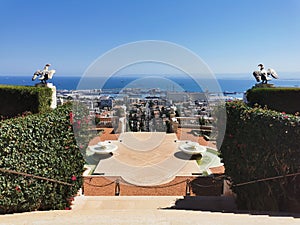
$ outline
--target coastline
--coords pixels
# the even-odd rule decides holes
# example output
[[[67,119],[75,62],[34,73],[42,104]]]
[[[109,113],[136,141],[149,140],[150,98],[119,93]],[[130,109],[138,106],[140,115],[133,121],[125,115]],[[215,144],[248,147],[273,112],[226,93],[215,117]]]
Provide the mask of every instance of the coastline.
[[[109,79],[105,82],[99,78],[85,78],[88,80],[90,79],[89,85],[90,85],[89,89],[121,89],[128,86],[132,85],[135,81],[136,77],[119,77],[113,77]],[[219,78],[216,80],[218,80],[220,87],[223,92],[238,92],[242,93],[244,92],[256,84],[255,79]],[[170,91],[174,89],[175,91],[180,88],[181,88],[188,92],[202,92],[202,91],[192,78],[178,77],[174,77],[171,82],[175,85],[168,84],[163,87]],[[81,78],[80,76],[56,76],[49,82],[56,86],[57,90],[77,90],[77,86]],[[16,85],[33,86],[36,82],[31,82],[31,76],[8,76],[0,75],[0,84]],[[281,86],[300,87],[300,79],[293,78],[295,79],[287,78],[289,79],[283,79],[273,80],[269,83],[272,83],[276,86]],[[149,87],[145,87],[141,86],[140,88],[148,88],[152,85],[155,88],[155,81],[152,82],[146,82]],[[99,83],[104,83],[104,87],[99,87]]]

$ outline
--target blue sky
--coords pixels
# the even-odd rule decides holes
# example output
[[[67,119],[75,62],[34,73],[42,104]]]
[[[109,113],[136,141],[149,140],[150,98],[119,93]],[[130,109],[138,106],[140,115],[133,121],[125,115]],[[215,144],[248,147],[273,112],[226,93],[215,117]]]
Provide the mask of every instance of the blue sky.
[[[215,73],[250,73],[257,68],[257,64],[262,62],[268,67],[274,68],[284,74],[291,72],[300,72],[300,1],[296,0],[191,0],[126,0],[48,0],[0,0],[0,75],[30,75],[37,69],[42,68],[45,63],[51,63],[59,75],[81,75],[94,60],[111,49],[126,43],[143,40],[160,40],[172,42],[185,47],[199,55]]]

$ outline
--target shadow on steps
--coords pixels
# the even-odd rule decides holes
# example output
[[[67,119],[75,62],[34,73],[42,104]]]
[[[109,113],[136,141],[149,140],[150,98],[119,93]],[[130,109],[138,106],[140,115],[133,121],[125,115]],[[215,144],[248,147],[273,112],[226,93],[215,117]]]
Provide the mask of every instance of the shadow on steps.
[[[210,211],[223,212],[232,212],[237,210],[237,209],[234,198],[233,197],[225,196],[184,196],[184,198],[182,199],[178,199],[175,203],[175,205],[165,209],[173,209],[192,210]]]
[[[289,217],[300,218],[300,214],[296,213],[282,212],[257,211],[238,210],[235,202],[235,198],[232,196],[184,196],[184,197],[176,200],[175,205],[168,208],[163,208],[166,209],[187,210],[204,211],[217,212],[228,213],[241,214],[260,215],[264,215],[276,217]]]

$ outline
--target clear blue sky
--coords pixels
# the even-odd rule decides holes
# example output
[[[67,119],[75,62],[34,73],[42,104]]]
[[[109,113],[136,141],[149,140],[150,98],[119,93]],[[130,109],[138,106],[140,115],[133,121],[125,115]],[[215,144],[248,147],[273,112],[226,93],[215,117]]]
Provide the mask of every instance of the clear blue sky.
[[[50,62],[60,75],[81,75],[90,64],[98,57],[107,51],[120,45],[130,42],[144,40],[161,40],[173,42],[189,49],[199,55],[215,73],[248,73],[257,68],[257,64],[262,62],[267,66],[283,72],[300,72],[300,0],[180,0],[131,0],[31,0],[0,0],[0,75],[12,74],[19,75],[31,74],[37,69],[42,68],[44,64]]]

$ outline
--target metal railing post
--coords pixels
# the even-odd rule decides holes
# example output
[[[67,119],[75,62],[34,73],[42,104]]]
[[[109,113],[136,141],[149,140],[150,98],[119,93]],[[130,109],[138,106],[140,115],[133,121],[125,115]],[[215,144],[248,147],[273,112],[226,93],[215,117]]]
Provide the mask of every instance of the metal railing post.
[[[115,196],[119,196],[120,194],[120,183],[118,178],[115,183]]]
[[[186,196],[190,196],[190,192],[191,184],[189,179],[187,179],[186,182]]]

